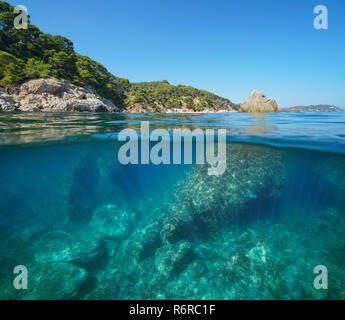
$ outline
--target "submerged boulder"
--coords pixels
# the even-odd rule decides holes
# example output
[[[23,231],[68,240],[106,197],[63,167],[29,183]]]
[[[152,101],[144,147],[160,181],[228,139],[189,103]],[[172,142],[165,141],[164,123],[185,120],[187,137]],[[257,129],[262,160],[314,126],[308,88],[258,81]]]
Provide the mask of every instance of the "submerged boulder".
[[[69,233],[62,231],[51,231],[44,234],[34,243],[35,253],[35,260],[38,262],[63,262],[86,263],[94,259],[102,253],[102,248],[100,240],[95,234],[88,232],[83,232]]]
[[[125,265],[126,269],[120,271],[125,272],[131,272],[133,268],[141,262],[146,259],[154,256],[157,249],[163,245],[161,241],[160,234],[160,230],[162,225],[162,221],[159,217],[157,220],[141,224],[131,236],[122,243],[116,255],[113,260],[114,264],[121,266]]]
[[[93,215],[90,224],[90,229],[94,232],[103,236],[108,237],[120,238],[124,238],[129,235],[131,228],[131,219],[130,212],[123,210],[119,209],[116,205],[110,204],[106,204],[98,208]]]
[[[51,300],[60,299],[70,299],[76,296],[79,290],[87,277],[87,272],[83,269],[68,263],[55,263],[45,264],[41,263],[33,266],[29,271],[31,276],[30,281],[30,288],[31,290],[29,296],[25,299],[53,299]]]
[[[191,243],[184,241],[182,241],[172,245],[167,245],[158,249],[155,255],[155,264],[157,271],[165,276],[169,277],[172,273],[176,273],[182,270],[190,261],[192,257],[192,251],[193,251]]]
[[[268,98],[263,94],[257,90],[254,90],[251,94],[247,101],[243,103],[240,107],[240,112],[275,112],[279,111],[278,106],[277,108],[277,103],[274,99],[270,99]]]

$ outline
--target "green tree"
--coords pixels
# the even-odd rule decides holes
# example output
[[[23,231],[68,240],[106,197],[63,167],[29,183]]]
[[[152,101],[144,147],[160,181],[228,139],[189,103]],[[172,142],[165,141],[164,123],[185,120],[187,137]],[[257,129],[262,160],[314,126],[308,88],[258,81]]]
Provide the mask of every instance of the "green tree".
[[[31,79],[36,78],[46,78],[50,76],[51,72],[51,65],[47,64],[42,61],[35,58],[30,58],[27,63],[26,63],[24,72],[26,77],[27,78]]]
[[[21,82],[25,77],[24,73],[24,69],[25,65],[23,61],[8,53],[3,51],[0,51],[0,86],[10,87]]]
[[[65,79],[69,80],[73,82],[74,77],[78,74],[78,73],[75,62],[77,61],[76,56],[74,53],[68,54],[68,53],[64,51],[59,51],[61,52],[54,52],[52,56],[49,59],[49,64],[53,66],[54,70],[53,72],[56,77],[61,79]]]

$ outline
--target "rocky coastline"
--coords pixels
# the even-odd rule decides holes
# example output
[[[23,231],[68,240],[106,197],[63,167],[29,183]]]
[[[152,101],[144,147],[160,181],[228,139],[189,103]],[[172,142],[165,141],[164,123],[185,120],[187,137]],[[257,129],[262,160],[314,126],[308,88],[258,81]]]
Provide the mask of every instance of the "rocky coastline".
[[[65,80],[58,80],[53,78],[43,79],[44,78],[26,81],[21,85],[12,89],[10,93],[4,88],[0,88],[0,111],[22,111],[33,112],[37,111],[50,112],[133,112],[133,109],[123,109],[116,105],[111,101],[102,97],[91,87],[78,87]],[[278,111],[276,102],[272,99],[267,99],[260,91],[254,90],[247,101],[241,106],[239,111],[244,112],[273,112]],[[167,108],[164,113],[217,113],[238,112],[234,109],[216,109],[206,108],[201,111],[197,111],[182,107],[178,108]],[[143,113],[143,110],[138,111]]]
[[[114,103],[100,96],[90,87],[81,88],[76,86],[65,80],[47,79],[36,79],[25,82],[19,87],[12,90],[10,95],[4,88],[0,88],[0,111],[27,111],[31,112],[35,111],[74,112],[116,112],[120,110]]]
[[[10,90],[0,87],[0,111],[11,111],[34,112],[38,111],[45,112],[136,112],[140,113],[145,112],[154,112],[143,108],[130,107],[126,108],[115,105],[112,101],[101,96],[91,86],[79,87],[66,80],[58,80],[54,78],[28,80],[21,85]],[[271,112],[294,111],[314,111],[312,110],[300,110],[295,108],[283,109],[279,108],[275,99],[268,98],[258,90],[253,90],[246,101],[240,105],[238,110],[231,108],[224,109],[220,108],[206,108],[202,110],[194,110],[184,107],[169,108],[161,111],[163,113],[219,113],[246,112],[250,113]],[[339,111],[335,106],[328,111]]]

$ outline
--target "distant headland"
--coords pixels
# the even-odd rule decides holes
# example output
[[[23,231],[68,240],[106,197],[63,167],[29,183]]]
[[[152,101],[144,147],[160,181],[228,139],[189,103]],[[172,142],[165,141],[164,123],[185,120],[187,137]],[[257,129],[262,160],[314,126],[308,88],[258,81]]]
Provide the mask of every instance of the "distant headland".
[[[331,105],[320,104],[320,105],[299,106],[298,106],[281,109],[284,111],[304,112],[345,112],[345,110],[339,107]]]

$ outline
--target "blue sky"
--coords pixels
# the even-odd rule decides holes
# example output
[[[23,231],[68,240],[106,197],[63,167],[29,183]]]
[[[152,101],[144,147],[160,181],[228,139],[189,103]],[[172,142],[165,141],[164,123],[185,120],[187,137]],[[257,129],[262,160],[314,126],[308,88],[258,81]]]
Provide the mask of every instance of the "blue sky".
[[[235,102],[245,101],[252,90],[257,89],[277,100],[280,106],[287,106],[326,103],[336,105],[345,108],[345,0],[339,0],[207,0],[67,0],[52,1],[42,0],[8,1],[13,5],[21,4],[27,6],[33,24],[37,25],[43,32],[63,35],[73,41],[77,52],[87,55],[103,64],[114,74],[134,82],[141,81],[167,80],[173,84],[184,84],[207,90],[228,98]],[[314,17],[313,8],[320,4],[326,5],[328,9],[329,30],[316,31],[313,26]]]

